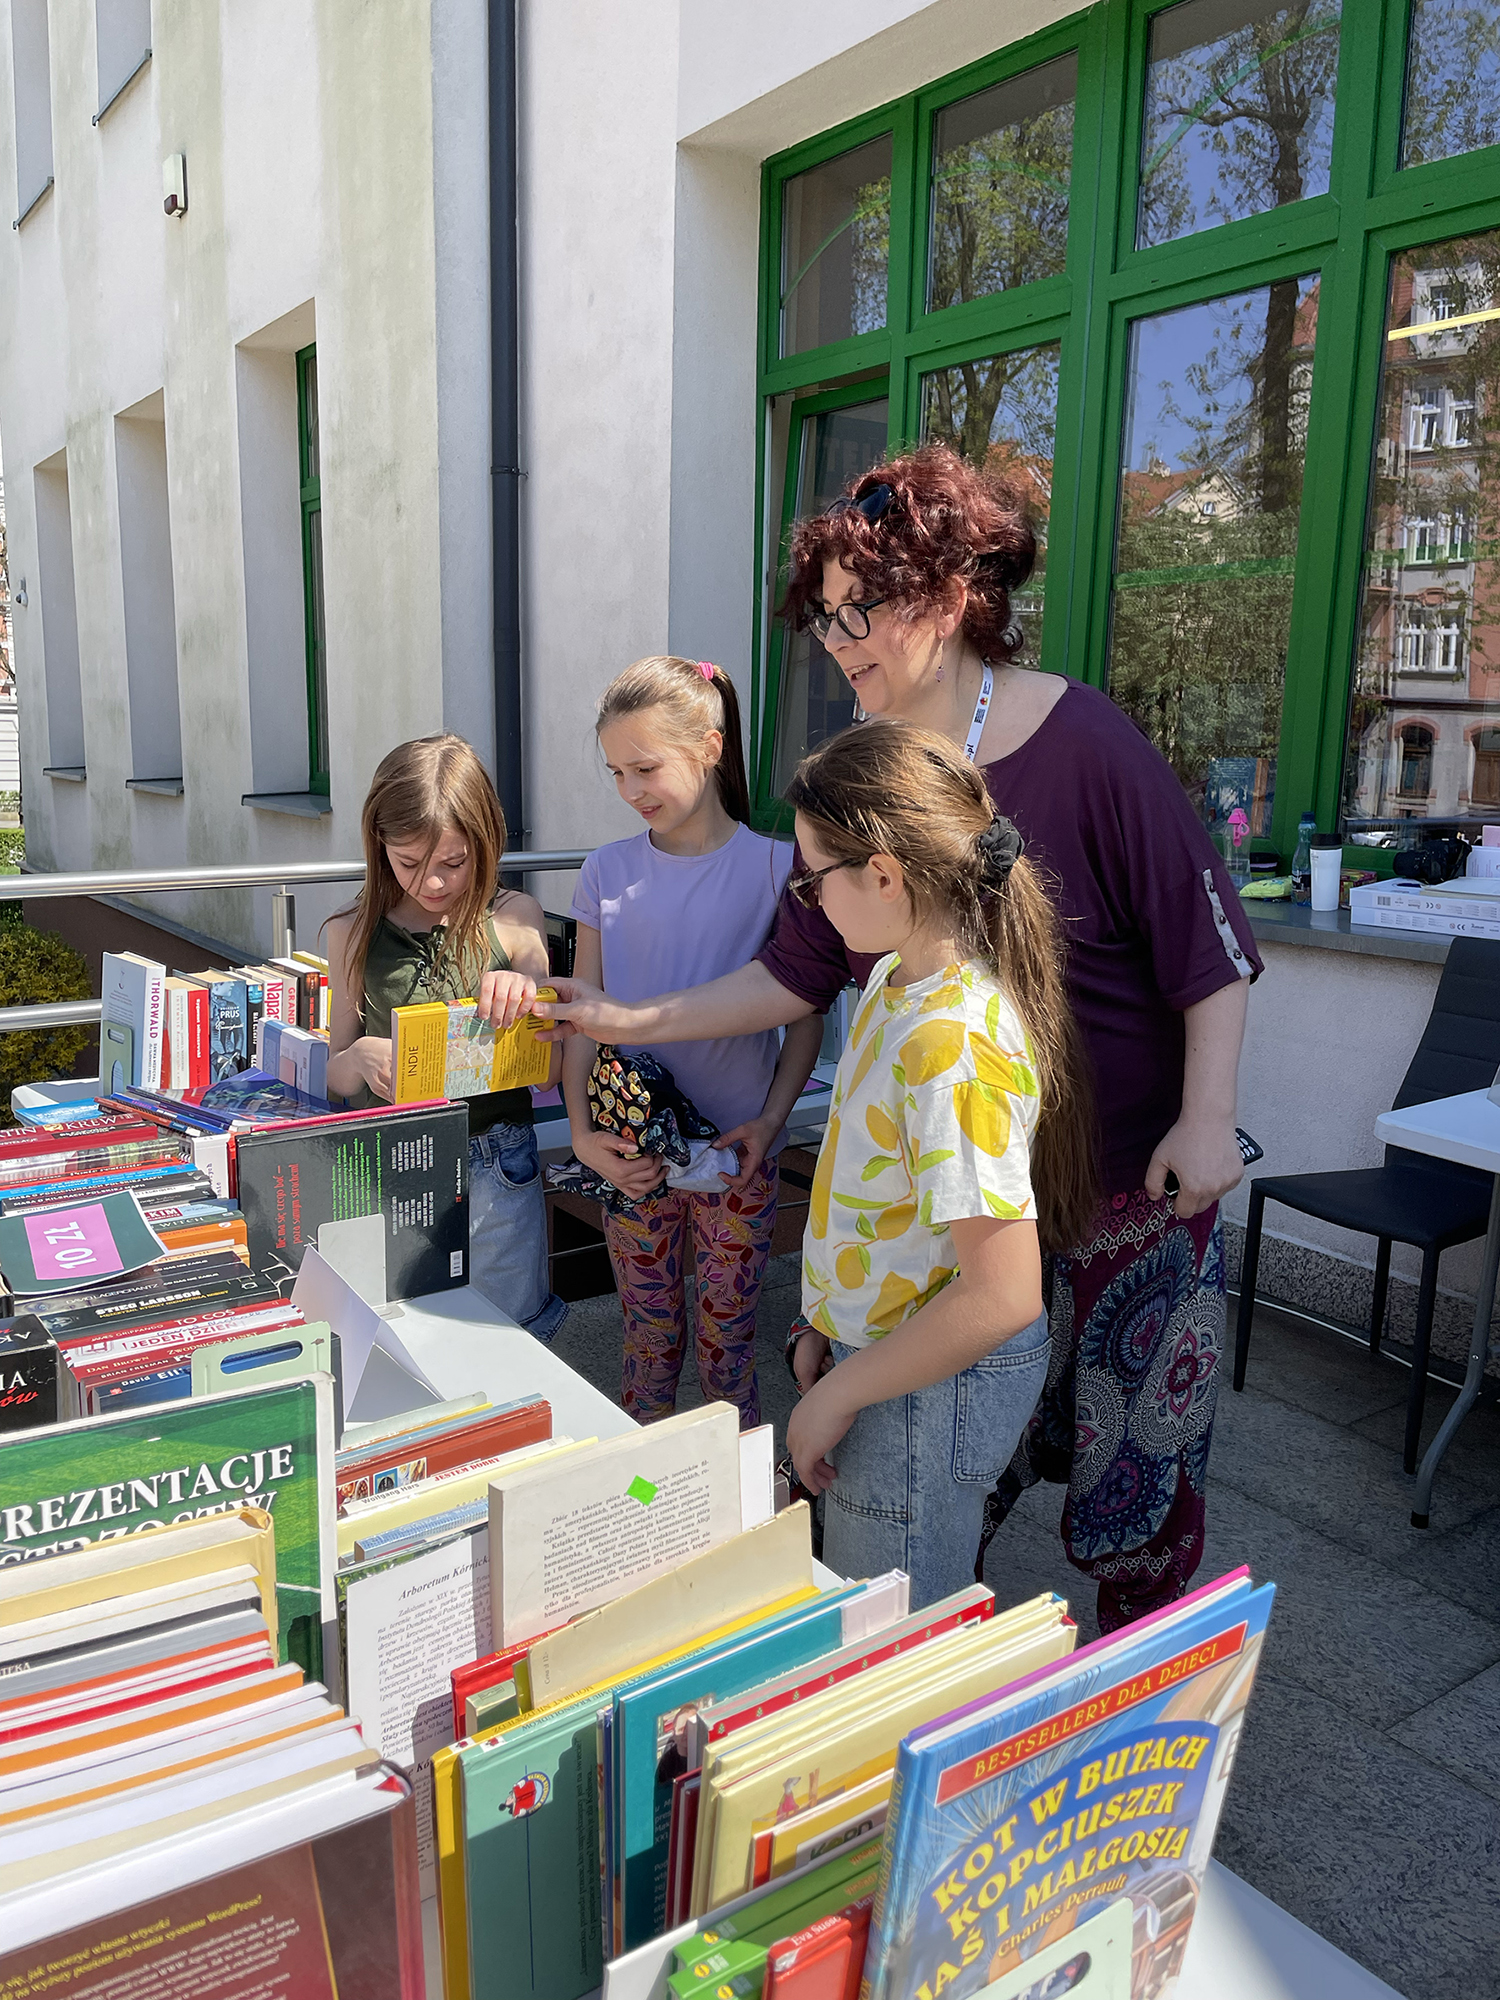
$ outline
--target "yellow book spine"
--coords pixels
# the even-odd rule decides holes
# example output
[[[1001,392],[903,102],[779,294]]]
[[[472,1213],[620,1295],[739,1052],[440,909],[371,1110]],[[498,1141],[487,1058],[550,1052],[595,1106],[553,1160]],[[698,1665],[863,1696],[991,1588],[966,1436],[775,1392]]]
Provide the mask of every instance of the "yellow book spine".
[[[538,1017],[528,1014],[523,1016],[509,1029],[495,1038],[490,1089],[497,1091],[522,1087],[542,1087],[546,1083],[553,1045],[538,1040],[538,1031],[548,1025]],[[538,988],[537,997],[544,1001],[554,1001],[557,996],[554,988]]]
[[[438,1907],[444,2000],[471,2000],[468,1941],[468,1920],[464,1857],[460,1830],[461,1814],[458,1791],[461,1780],[460,1743],[441,1748],[434,1754],[431,1767],[435,1837],[437,1852]]]
[[[392,1071],[393,1101],[398,1104],[445,1098],[448,1009],[444,1003],[434,1002],[392,1009]]]

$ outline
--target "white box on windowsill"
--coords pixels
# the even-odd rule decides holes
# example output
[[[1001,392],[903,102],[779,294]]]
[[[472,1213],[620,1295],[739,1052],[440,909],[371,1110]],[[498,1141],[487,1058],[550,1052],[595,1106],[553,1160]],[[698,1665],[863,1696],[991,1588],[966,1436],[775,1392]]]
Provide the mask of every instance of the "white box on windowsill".
[[[1500,881],[1462,879],[1439,885],[1428,885],[1399,878],[1352,888],[1349,897],[1351,925],[1357,928],[1383,928],[1458,936],[1474,936],[1500,940]]]

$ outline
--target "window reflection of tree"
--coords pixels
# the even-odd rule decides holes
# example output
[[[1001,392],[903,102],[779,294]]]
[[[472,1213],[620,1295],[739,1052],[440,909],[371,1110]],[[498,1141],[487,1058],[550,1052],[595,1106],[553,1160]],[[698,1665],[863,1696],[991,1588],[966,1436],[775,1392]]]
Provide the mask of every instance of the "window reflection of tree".
[[[1253,17],[1226,33],[1151,61],[1142,168],[1139,243],[1144,247],[1327,191],[1340,24],[1337,0],[1294,0],[1289,6],[1245,8]],[[1160,36],[1189,34],[1198,9],[1188,6],[1155,17],[1152,53]]]
[[[1038,555],[1030,580],[1015,597],[1015,608],[1027,638],[1026,656],[1033,665],[1039,654],[1052,478],[1060,350],[1054,343],[1042,347],[962,362],[923,378],[923,436],[948,442],[964,456],[1007,484],[1028,512],[1037,538]]]
[[[1316,280],[1290,280],[1174,314],[1184,325],[1178,381],[1159,385],[1153,410],[1139,339],[1133,359],[1131,437],[1137,462],[1123,473],[1110,656],[1110,691],[1145,729],[1211,818],[1220,806],[1204,793],[1214,774],[1263,803],[1278,742],[1304,461],[1307,407],[1317,313]],[[1135,439],[1154,422],[1192,439],[1175,471]]]
[[[948,108],[936,120],[934,140],[931,267],[928,297],[931,311],[990,295],[1060,273],[1065,265],[1077,58],[1071,56]]]
[[[1500,14],[1491,0],[1414,0],[1409,38],[1402,150],[1402,166],[1446,158],[1500,142]]]

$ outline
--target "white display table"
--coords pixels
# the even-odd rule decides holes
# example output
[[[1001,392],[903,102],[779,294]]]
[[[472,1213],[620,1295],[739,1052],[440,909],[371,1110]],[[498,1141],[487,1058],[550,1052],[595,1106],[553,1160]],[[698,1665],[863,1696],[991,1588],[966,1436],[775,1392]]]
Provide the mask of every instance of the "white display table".
[[[1230,1872],[1211,1861],[1174,2000],[1402,2000],[1399,1994]],[[383,1309],[393,1329],[445,1398],[480,1387],[498,1402],[535,1392],[551,1400],[557,1430],[576,1437],[617,1435],[630,1428],[633,1420],[558,1357],[467,1287]],[[611,2000],[663,2000],[672,1953],[663,1941],[659,1969],[648,1961],[649,1947],[633,1955],[635,1978],[611,1977]],[[429,2000],[443,2000],[435,1901],[422,1906]]]
[[[1488,1172],[1494,1176],[1485,1246],[1472,1326],[1470,1350],[1464,1384],[1419,1467],[1411,1520],[1414,1526],[1425,1529],[1429,1523],[1431,1492],[1437,1468],[1462,1420],[1478,1397],[1487,1365],[1493,1311],[1500,1264],[1500,1108],[1485,1091],[1473,1091],[1382,1114],[1376,1120],[1376,1135],[1382,1142]]]

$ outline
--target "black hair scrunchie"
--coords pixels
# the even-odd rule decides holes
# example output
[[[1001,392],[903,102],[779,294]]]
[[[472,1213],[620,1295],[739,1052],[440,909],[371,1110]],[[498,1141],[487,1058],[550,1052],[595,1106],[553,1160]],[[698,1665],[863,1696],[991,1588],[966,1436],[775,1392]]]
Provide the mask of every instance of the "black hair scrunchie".
[[[1015,862],[1023,851],[1024,843],[1018,830],[1009,819],[997,813],[986,830],[976,838],[976,848],[980,858],[982,877],[986,886],[997,889],[1003,886]]]

